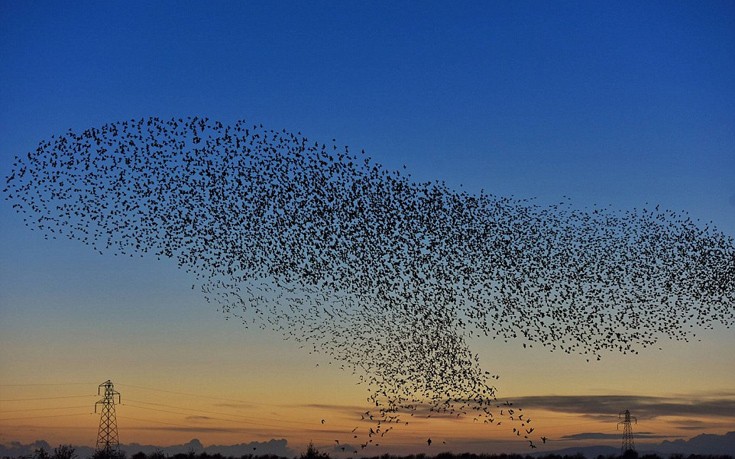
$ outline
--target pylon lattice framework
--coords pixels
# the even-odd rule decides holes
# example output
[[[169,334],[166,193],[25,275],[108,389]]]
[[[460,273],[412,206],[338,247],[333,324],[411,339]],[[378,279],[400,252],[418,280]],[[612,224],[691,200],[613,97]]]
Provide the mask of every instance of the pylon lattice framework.
[[[621,423],[623,426],[623,434],[622,441],[621,454],[625,454],[625,452],[630,450],[635,452],[635,448],[633,436],[633,432],[631,424],[632,420],[637,424],[637,418],[630,415],[629,409],[624,412],[619,414],[619,419],[623,419],[617,423],[618,429]]]
[[[101,389],[104,388],[104,394],[103,398],[95,403],[95,414],[97,411],[97,406],[102,404],[96,447],[96,451],[105,451],[108,458],[111,454],[119,451],[119,442],[116,418],[115,409],[115,397],[117,396],[119,404],[121,400],[120,393],[114,390],[114,386],[110,379],[98,386],[98,395],[100,395]]]

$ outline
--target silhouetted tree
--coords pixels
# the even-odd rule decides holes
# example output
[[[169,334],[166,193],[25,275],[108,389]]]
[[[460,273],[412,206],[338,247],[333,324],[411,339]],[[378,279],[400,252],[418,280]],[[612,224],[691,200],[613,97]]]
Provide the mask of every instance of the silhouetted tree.
[[[49,453],[42,447],[41,447],[33,451],[32,459],[50,459],[51,457]]]
[[[326,453],[322,453],[318,451],[311,441],[307,448],[306,453],[302,453],[299,459],[328,459],[331,457]]]
[[[93,454],[91,459],[126,459],[126,454],[124,451],[111,449],[99,449]]]
[[[60,445],[56,448],[54,450],[52,457],[52,459],[77,459],[78,456],[74,447],[70,444],[66,445]]]

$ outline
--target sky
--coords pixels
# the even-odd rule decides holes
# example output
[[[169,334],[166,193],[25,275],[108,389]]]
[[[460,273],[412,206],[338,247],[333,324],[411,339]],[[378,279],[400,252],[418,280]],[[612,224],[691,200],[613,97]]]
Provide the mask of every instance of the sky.
[[[726,235],[735,238],[735,4],[731,2],[306,2],[5,2],[0,2],[0,174],[6,176],[16,155],[23,155],[52,134],[141,117],[207,116],[229,124],[241,119],[361,149],[388,169],[406,168],[417,181],[444,180],[450,188],[555,202],[566,196],[577,209],[598,204],[623,209],[659,205],[711,223]],[[193,279],[171,260],[131,259],[100,255],[77,241],[51,240],[27,227],[5,199],[0,208],[0,441],[95,444],[99,415],[94,413],[98,384],[110,379],[123,397],[117,411],[121,442],[170,445],[198,438],[205,446],[285,438],[296,452],[310,441],[327,448],[357,425],[368,394],[352,375],[274,334],[229,321],[191,287]],[[619,445],[618,413],[630,408],[643,439],[689,438],[701,433],[725,433],[735,425],[735,332],[724,327],[698,332],[699,342],[665,341],[636,355],[605,354],[600,362],[505,342],[477,340],[471,343],[485,367],[499,374],[498,395],[522,403],[555,448],[591,443]],[[528,451],[506,431],[459,420],[423,419],[388,434],[377,452],[432,451],[425,439],[430,436],[443,450],[489,452]]]

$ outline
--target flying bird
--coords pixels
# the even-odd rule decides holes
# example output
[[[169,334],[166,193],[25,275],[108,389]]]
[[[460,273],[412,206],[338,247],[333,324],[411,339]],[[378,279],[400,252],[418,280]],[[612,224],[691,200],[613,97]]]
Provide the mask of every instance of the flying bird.
[[[393,171],[346,147],[318,142],[296,133],[240,122],[229,124],[198,117],[164,119],[153,117],[111,123],[42,140],[34,150],[18,156],[6,179],[4,194],[28,225],[39,229],[49,238],[72,238],[102,254],[169,258],[194,276],[196,289],[228,318],[239,319],[245,325],[269,329],[355,374],[368,387],[370,410],[363,417],[377,424],[402,423],[400,416],[427,405],[436,414],[458,416],[468,412],[489,424],[502,425],[492,414],[498,376],[484,371],[466,341],[470,336],[519,341],[524,349],[538,348],[599,359],[607,352],[636,353],[665,337],[688,342],[697,328],[733,325],[735,313],[735,246],[731,237],[694,221],[685,213],[660,209],[575,208],[567,197],[552,205],[536,205],[532,200],[458,191],[441,182],[415,182],[403,170]],[[523,421],[508,410],[500,412],[518,432]]]

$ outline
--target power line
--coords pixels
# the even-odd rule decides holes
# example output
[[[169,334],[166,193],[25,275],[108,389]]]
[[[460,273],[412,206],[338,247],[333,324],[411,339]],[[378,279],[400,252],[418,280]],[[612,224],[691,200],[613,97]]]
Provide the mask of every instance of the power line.
[[[55,407],[33,408],[28,409],[6,410],[0,410],[0,415],[7,413],[21,412],[36,411],[44,411],[53,410],[70,409],[85,408],[89,405],[76,405],[78,406]]]
[[[24,426],[15,425],[14,428],[27,427],[31,427],[37,431],[46,431],[48,432],[58,430],[70,430],[85,431],[88,433],[90,429],[90,425],[84,425],[85,423],[80,420],[74,422],[73,425],[46,425],[34,423],[32,425]]]
[[[166,425],[177,427],[190,428],[199,428],[190,424],[187,425],[168,422],[151,420],[149,419],[144,419],[132,417],[126,415],[125,418],[127,419],[145,422],[157,424]],[[141,426],[139,427],[124,427],[120,430],[145,430],[149,427]],[[245,432],[245,429],[239,429],[238,431]]]
[[[43,386],[60,386],[81,385],[85,385],[96,384],[92,382],[69,382],[67,383],[30,383],[8,384],[0,384],[0,387],[22,387]]]
[[[292,421],[283,419],[246,417],[239,415],[215,411],[201,410],[177,406],[138,400],[128,399],[133,402],[149,405],[178,409],[199,413],[219,415],[232,417],[244,423],[257,424],[272,427],[278,427],[283,424],[302,424],[302,421]],[[118,384],[118,386],[134,388],[156,392],[167,393],[203,399],[241,403],[252,405],[271,406],[280,406],[275,404],[257,403],[249,401],[226,398],[183,392],[173,391],[131,384]],[[36,397],[12,399],[2,399],[0,402],[13,402],[36,401],[76,398],[87,398],[94,395],[70,395],[68,396]],[[10,384],[5,386],[39,386],[74,385],[83,383],[31,383],[27,384]],[[0,414],[5,413],[54,409],[65,409],[66,407],[52,408],[46,408],[4,411],[0,411]],[[190,413],[185,413],[162,410],[156,410],[173,414],[187,415]],[[137,406],[126,403],[125,405],[144,409],[153,410],[155,409],[141,406]],[[276,422],[280,424],[263,424],[264,420]],[[230,422],[234,419],[217,419]],[[77,408],[79,407],[68,407],[68,409]]]
[[[136,403],[140,403],[148,405],[158,406],[177,409],[199,413],[229,416],[235,418],[246,420],[245,422],[250,422],[262,424],[262,420],[268,420],[282,423],[303,424],[303,421],[292,421],[281,419],[262,417],[257,418],[221,412],[197,409],[152,402],[147,402],[128,398],[127,400]],[[127,403],[124,406],[135,406]],[[187,413],[175,413],[178,414],[189,414]],[[137,407],[140,408],[147,409],[144,407]],[[229,419],[225,419],[226,421],[230,421]],[[276,427],[276,426],[270,425]]]
[[[222,421],[229,422],[236,422],[258,426],[261,426],[277,428],[281,427],[280,425],[270,424],[265,423],[255,420],[251,421],[227,419],[221,418],[209,417],[209,419]],[[133,405],[126,403],[125,406],[152,411],[162,412],[171,414],[175,414],[187,416],[191,413],[180,412],[160,409],[154,408],[150,408],[141,406]]]
[[[214,412],[207,411],[174,406],[149,402],[145,402],[133,400],[128,400],[135,403],[150,404],[148,405],[160,406],[188,411],[196,413],[212,414],[219,415],[229,416],[234,418],[243,419],[239,422],[257,422],[245,417],[224,413]],[[164,410],[157,408],[153,408],[135,405],[130,405],[132,404],[126,402],[125,406],[129,406],[138,408],[142,409],[166,412],[174,414],[188,415],[192,413],[181,412],[177,412]],[[234,421],[231,419],[219,419],[226,421]]]
[[[0,402],[10,402],[29,401],[48,400],[57,399],[80,398],[84,397],[89,398],[95,396],[92,394],[88,394],[86,395],[72,395],[66,396],[44,397],[29,398],[13,399],[0,399]]]
[[[192,397],[222,401],[234,402],[253,405],[270,406],[281,406],[277,404],[257,402],[227,398],[198,394],[160,389],[138,385],[124,383],[117,386],[125,388],[127,387],[163,393],[168,393],[176,395],[182,395]],[[38,383],[16,384],[0,384],[0,387],[13,387],[36,386],[54,386],[77,385],[86,385],[94,383],[74,383]],[[76,395],[68,396],[46,397],[27,398],[17,399],[0,399],[0,402],[29,401],[44,400],[78,397],[90,397],[95,395],[91,394],[89,395]]]
[[[197,409],[140,400],[127,399],[134,404],[128,403],[124,404],[133,408],[187,416],[197,413],[208,414],[210,419],[214,420],[277,428],[281,427],[285,424],[297,424],[302,425],[303,421],[262,417],[250,417],[218,411]],[[130,384],[121,384],[117,386],[140,389],[149,391],[179,395],[196,398],[247,404],[254,406],[282,406],[276,404],[258,403],[242,400],[168,390]],[[99,435],[103,435],[103,443],[107,444],[107,437],[109,428],[110,441],[114,442],[116,435],[112,430],[117,428],[116,419],[105,419],[101,418],[101,422]],[[35,397],[0,400],[0,402],[13,402],[36,401],[77,398],[88,398],[94,395],[69,395],[67,396]],[[70,409],[82,408],[84,406],[69,406],[65,407],[56,407],[34,408],[19,410],[0,411],[0,414],[33,411]],[[11,420],[60,417],[85,415],[91,413],[65,414],[17,417],[0,419],[0,421]],[[27,384],[7,384],[3,386],[61,386],[83,384],[87,383],[31,383]],[[114,400],[103,398],[94,405],[102,404],[104,417],[106,403],[111,403],[106,409],[114,411]],[[126,418],[156,423],[160,422],[151,420],[131,418],[126,415]],[[150,407],[150,406],[170,408],[183,411],[174,411]],[[192,427],[178,424],[162,423],[180,427]],[[112,383],[108,381],[100,385],[100,389],[108,383],[112,386]],[[218,418],[210,415],[225,416],[230,418]],[[111,387],[114,396],[120,395]],[[108,412],[108,416],[114,416],[114,412]],[[151,405],[149,406],[141,406],[136,403],[144,405]],[[263,421],[273,421],[268,423]]]
[[[31,419],[46,418],[64,417],[77,416],[83,416],[81,415],[87,416],[92,414],[88,412],[86,413],[74,413],[66,414],[50,415],[34,416],[24,417],[4,418],[0,419],[0,422],[4,421],[15,420]]]
[[[127,384],[118,384],[119,387],[125,387],[134,388],[164,393],[168,393],[176,395],[181,395],[200,398],[231,402],[236,402],[240,403],[253,405],[272,406],[278,406],[280,405],[259,402],[255,402],[243,400],[239,400],[230,398],[225,398],[191,393],[174,391],[153,388],[137,385]]]

